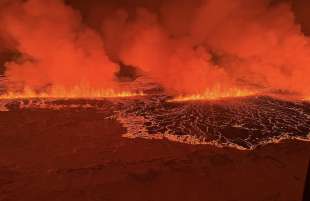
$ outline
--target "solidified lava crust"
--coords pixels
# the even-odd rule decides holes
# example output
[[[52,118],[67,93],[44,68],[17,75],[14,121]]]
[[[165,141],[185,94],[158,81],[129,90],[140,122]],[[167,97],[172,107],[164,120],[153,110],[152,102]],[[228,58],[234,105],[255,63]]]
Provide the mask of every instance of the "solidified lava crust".
[[[145,97],[121,99],[83,100],[17,100],[6,103],[5,107],[9,110],[38,110],[49,109],[82,111],[87,110],[94,110],[104,114],[105,117],[113,117],[118,119],[128,131],[127,136],[136,137],[152,138],[159,135],[166,136],[174,136],[177,141],[184,141],[189,136],[195,139],[194,144],[215,143],[222,146],[233,146],[246,149],[251,149],[262,144],[274,142],[280,139],[300,139],[309,140],[310,126],[310,104],[307,102],[298,102],[281,100],[266,96],[230,99],[217,101],[176,102],[169,102],[167,96],[154,95]]]
[[[206,141],[215,141],[221,144],[235,144],[244,148],[250,148],[266,141],[283,137],[296,137],[307,138],[310,131],[310,105],[305,102],[294,102],[279,100],[269,97],[253,97],[218,101],[209,101],[174,103],[164,101],[144,102],[137,103],[135,107],[126,111],[126,113],[144,117],[145,121],[144,126],[150,135],[158,133],[168,133],[174,135],[186,135],[195,136]]]

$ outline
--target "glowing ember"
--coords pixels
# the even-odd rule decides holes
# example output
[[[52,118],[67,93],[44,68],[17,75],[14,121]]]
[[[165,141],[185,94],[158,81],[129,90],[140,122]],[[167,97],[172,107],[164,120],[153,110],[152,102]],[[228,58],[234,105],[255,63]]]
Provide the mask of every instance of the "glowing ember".
[[[242,89],[233,88],[226,90],[224,90],[219,88],[215,88],[213,89],[209,89],[207,90],[203,93],[199,94],[189,95],[179,96],[171,100],[171,102],[181,102],[188,101],[207,100],[217,100],[227,98],[252,96],[252,95],[256,94],[256,92],[248,90]]]
[[[114,98],[141,96],[145,95],[141,92],[118,91],[117,91],[110,89],[111,90],[103,89],[93,89],[86,87],[75,87],[70,89],[66,89],[62,87],[53,87],[52,89],[47,92],[37,92],[31,89],[27,88],[22,92],[8,92],[4,94],[0,95],[0,99],[19,99],[40,98],[44,98],[67,99],[73,99],[86,98],[90,99],[97,98]]]

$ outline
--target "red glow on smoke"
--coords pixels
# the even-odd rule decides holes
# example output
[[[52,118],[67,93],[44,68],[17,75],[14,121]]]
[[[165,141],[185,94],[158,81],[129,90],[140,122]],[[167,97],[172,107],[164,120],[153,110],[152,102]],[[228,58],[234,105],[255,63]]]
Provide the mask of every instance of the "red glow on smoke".
[[[13,42],[13,48],[22,54],[20,58],[7,63],[5,75],[9,82],[21,85],[24,88],[41,89],[47,86],[60,86],[66,88],[70,88],[84,84],[92,88],[102,90],[116,88],[115,73],[119,69],[115,61],[120,61],[126,64],[136,66],[163,86],[168,91],[178,94],[202,94],[213,89],[218,86],[228,94],[231,89],[241,89],[255,86],[259,90],[282,90],[295,92],[305,96],[310,95],[310,57],[309,38],[302,33],[299,26],[295,22],[294,15],[288,3],[271,4],[270,0],[235,0],[209,0],[181,1],[173,0],[162,2],[155,8],[137,6],[133,8],[119,6],[103,7],[102,12],[94,14],[101,27],[91,28],[86,24],[78,11],[60,0],[30,0],[4,4],[1,10],[1,27],[2,37]]]

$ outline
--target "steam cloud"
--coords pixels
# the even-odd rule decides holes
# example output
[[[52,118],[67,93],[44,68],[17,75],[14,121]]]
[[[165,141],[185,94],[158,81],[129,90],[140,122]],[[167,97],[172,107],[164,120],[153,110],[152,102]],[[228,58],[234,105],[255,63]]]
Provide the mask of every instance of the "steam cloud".
[[[151,4],[140,5],[128,4],[97,3],[88,5],[92,14],[85,18],[81,17],[79,10],[60,0],[30,0],[12,2],[1,5],[1,32],[2,40],[14,42],[7,42],[22,54],[22,58],[6,63],[6,77],[11,81],[35,88],[39,88],[48,85],[72,86],[84,83],[96,88],[112,88],[115,84],[114,74],[118,69],[116,62],[120,62],[138,67],[161,84],[168,90],[179,93],[200,93],[207,89],[219,86],[224,89],[241,85],[254,86],[266,89],[282,89],[310,95],[310,53],[309,38],[304,35],[295,20],[289,3],[281,2],[275,3],[270,0],[193,0],[172,0],[160,2],[155,5]]]

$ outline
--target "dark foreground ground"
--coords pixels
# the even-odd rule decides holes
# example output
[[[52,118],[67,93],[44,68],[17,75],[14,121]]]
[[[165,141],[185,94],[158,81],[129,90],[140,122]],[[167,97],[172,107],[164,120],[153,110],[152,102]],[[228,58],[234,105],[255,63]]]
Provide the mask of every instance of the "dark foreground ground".
[[[188,145],[164,141],[122,138],[121,135],[127,131],[114,119],[104,119],[106,115],[90,110],[88,112],[43,110],[39,111],[24,111],[0,112],[0,201],[88,201],[112,201],[116,200],[137,201],[200,201],[204,200],[211,201],[297,201],[301,200],[308,161],[310,157],[310,143],[293,141],[259,147],[253,151],[243,151],[227,148],[223,149],[205,145]]]

